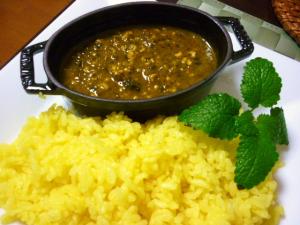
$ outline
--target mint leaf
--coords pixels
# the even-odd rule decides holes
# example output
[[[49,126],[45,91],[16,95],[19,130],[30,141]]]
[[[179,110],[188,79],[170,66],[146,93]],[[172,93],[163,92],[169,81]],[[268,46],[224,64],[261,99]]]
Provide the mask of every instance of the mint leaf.
[[[240,134],[245,135],[256,135],[258,131],[254,123],[254,117],[251,111],[245,111],[237,118],[236,123],[237,130]]]
[[[288,136],[286,124],[283,109],[278,107],[277,107],[271,109],[271,115],[276,121],[277,139],[276,143],[278,144],[282,144],[287,145],[289,144]]]
[[[239,110],[241,106],[240,102],[227,94],[213,94],[206,97],[201,101],[197,104],[185,110],[179,115],[178,119],[185,124],[194,128],[202,130],[212,137],[216,137],[222,139],[231,139],[237,136],[238,134],[235,127],[236,119],[239,114]]]
[[[241,92],[245,102],[253,109],[259,106],[259,104],[266,107],[270,107],[276,104],[280,97],[279,94],[281,90],[281,79],[273,66],[272,62],[271,62],[266,59],[260,58],[256,58],[251,60],[246,64],[241,85]]]
[[[271,109],[271,115],[260,115],[257,119],[257,125],[261,127],[261,129],[266,129],[268,134],[272,139],[275,144],[283,144],[288,145],[289,141],[288,142],[288,137],[286,125],[283,111],[281,108],[277,107]]]
[[[268,134],[265,129],[258,128],[258,132],[257,135],[251,136],[241,136],[239,145],[237,150],[235,176],[235,181],[239,187],[249,189],[253,187],[263,181],[274,165],[277,160],[279,156],[276,151],[276,147],[274,143]]]
[[[258,116],[256,124],[258,128],[265,131],[265,135],[268,135],[269,137],[273,142],[275,144],[277,143],[278,135],[277,127],[277,123],[276,119],[269,115],[263,114],[262,114]]]
[[[244,130],[239,130],[245,134],[241,136],[241,140],[237,152],[237,157],[235,175],[235,180],[239,187],[250,188],[262,182],[270,171],[279,157],[276,151],[276,143],[288,143],[287,134],[283,112],[281,108],[275,108],[271,110],[271,115],[267,115],[263,114],[258,117],[256,123],[250,122],[251,116],[249,112],[245,112],[244,119],[241,121],[244,122]],[[257,128],[253,130],[253,126]]]

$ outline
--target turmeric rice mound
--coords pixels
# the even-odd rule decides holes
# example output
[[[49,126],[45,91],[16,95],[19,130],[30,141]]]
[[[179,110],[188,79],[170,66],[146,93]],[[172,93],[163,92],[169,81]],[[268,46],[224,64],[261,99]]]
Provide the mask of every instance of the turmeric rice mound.
[[[159,117],[142,124],[132,121],[121,113],[117,114],[113,113],[103,120],[99,118],[80,118],[60,107],[53,107],[36,118],[30,118],[13,144],[0,144],[0,207],[6,210],[1,223],[20,221],[25,224],[44,225],[75,225],[79,224],[86,225],[178,225],[219,225],[278,224],[284,210],[276,201],[276,192],[277,184],[271,173],[263,183],[249,190],[238,190],[234,180],[234,168],[235,150],[239,141],[222,141],[208,137],[203,133],[194,130],[178,122],[176,117]]]

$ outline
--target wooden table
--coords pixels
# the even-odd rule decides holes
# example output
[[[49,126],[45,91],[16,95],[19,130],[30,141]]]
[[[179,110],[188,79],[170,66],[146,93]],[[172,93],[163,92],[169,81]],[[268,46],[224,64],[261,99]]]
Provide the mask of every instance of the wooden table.
[[[2,30],[0,36],[0,69],[42,30],[49,24],[74,1],[72,0],[4,0],[0,0],[0,26]]]
[[[0,69],[25,46],[44,28],[69,6],[74,1],[72,0],[2,0],[0,2],[0,26],[2,30],[0,37]],[[227,4],[242,10],[267,21],[280,26],[273,12],[271,4],[271,0],[219,0]],[[175,3],[177,0],[159,0]]]

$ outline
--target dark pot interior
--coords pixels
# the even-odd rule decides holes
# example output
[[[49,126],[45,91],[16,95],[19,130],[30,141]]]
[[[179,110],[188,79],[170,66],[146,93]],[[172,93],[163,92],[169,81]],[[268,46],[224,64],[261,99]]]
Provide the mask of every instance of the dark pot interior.
[[[121,5],[118,7],[110,7],[96,11],[79,18],[56,33],[48,42],[45,52],[45,58],[44,65],[48,72],[56,79],[59,74],[60,65],[68,52],[75,46],[84,41],[106,30],[129,25],[148,24],[162,24],[175,26],[190,30],[200,34],[213,45],[218,54],[218,60],[220,67],[225,61],[228,62],[232,50],[231,43],[224,28],[218,23],[216,19],[210,16],[205,13],[179,6],[159,3],[131,3]]]

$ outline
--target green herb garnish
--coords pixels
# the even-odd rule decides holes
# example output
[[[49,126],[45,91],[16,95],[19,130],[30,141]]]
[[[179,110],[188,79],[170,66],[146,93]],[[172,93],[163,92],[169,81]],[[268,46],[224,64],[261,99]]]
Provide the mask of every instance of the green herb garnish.
[[[237,99],[224,93],[209,95],[197,104],[183,111],[178,117],[181,122],[196,129],[202,130],[212,137],[229,140],[240,135],[240,142],[237,150],[235,176],[235,181],[239,188],[251,188],[263,181],[277,161],[279,156],[276,150],[276,144],[288,144],[288,138],[285,120],[283,111],[280,107],[271,108],[269,115],[262,114],[255,118],[252,112],[260,105],[266,107],[272,107],[277,103],[280,98],[281,84],[281,79],[273,66],[272,62],[262,58],[256,58],[246,63],[241,86],[241,91],[243,99],[248,105],[250,109],[240,114],[241,104]]]
[[[266,107],[271,107],[275,105],[280,98],[279,94],[281,89],[281,79],[273,66],[272,62],[262,58],[257,58],[252,60],[246,64],[245,70],[243,75],[243,79],[241,85],[241,92],[245,102],[253,109],[258,108],[259,104]]]

